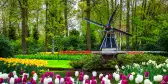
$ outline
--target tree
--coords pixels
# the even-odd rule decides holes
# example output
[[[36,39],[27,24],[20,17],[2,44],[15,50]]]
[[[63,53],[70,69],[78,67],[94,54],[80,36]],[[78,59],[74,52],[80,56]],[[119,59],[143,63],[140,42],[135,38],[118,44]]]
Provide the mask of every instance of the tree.
[[[28,19],[28,0],[18,0],[21,12],[22,24],[22,53],[25,54],[27,53],[27,43],[26,39],[28,34],[28,27],[27,23]]]
[[[130,13],[129,15],[130,11],[130,0],[127,0],[127,11],[126,24],[126,32],[129,33],[130,29]],[[129,36],[126,36],[126,49],[129,50],[130,49],[129,42]]]
[[[90,28],[90,24],[91,23],[87,22],[87,46],[88,50],[91,50],[91,39]],[[90,18],[90,0],[86,0],[87,6],[86,12],[86,16],[89,20]]]

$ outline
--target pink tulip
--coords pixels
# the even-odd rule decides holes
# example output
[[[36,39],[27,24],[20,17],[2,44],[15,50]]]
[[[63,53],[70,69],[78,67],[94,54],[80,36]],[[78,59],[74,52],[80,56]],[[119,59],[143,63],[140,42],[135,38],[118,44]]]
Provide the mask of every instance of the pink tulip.
[[[22,69],[20,72],[20,75],[23,75],[24,71]]]
[[[84,75],[84,72],[80,72],[79,76],[80,75]]]
[[[103,80],[102,79],[101,84],[105,84],[105,81]]]
[[[164,81],[167,82],[168,82],[168,75],[165,75],[163,78]]]
[[[90,84],[90,80],[88,79],[86,79],[85,82],[85,84]]]
[[[55,78],[58,78],[60,81],[61,76],[58,74],[56,74]]]
[[[96,84],[97,83],[95,79],[92,79],[91,84]]]
[[[149,74],[150,73],[146,71],[147,72],[144,72],[145,79],[146,78],[148,78]]]
[[[23,82],[27,82],[27,78],[25,76],[23,79]]]
[[[123,80],[122,79],[121,84],[128,84],[128,81],[127,80]]]
[[[83,80],[83,75],[79,75],[79,81],[82,82]]]
[[[0,84],[3,83],[3,78],[0,78]]]
[[[71,72],[67,72],[66,75],[68,77],[72,76],[71,75]]]
[[[120,76],[120,78],[121,80],[123,75],[125,75],[121,73]]]
[[[127,76],[123,75],[122,76],[122,80],[126,80],[127,78]]]
[[[94,76],[92,76],[92,80],[95,79],[97,78]]]
[[[100,78],[100,81],[102,81],[103,77],[102,75]]]
[[[163,79],[162,82],[159,84],[166,84],[166,83]]]
[[[128,73],[127,78],[129,78],[131,74],[129,74]]]
[[[49,82],[48,84],[55,84],[53,82]]]
[[[112,75],[110,74],[108,74],[108,79],[111,80],[112,79]]]

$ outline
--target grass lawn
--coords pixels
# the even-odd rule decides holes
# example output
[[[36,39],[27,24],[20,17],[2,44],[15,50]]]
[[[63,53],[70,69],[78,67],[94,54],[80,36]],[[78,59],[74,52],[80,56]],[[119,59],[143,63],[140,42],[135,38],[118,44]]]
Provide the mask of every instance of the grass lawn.
[[[70,60],[47,60],[48,64],[47,67],[58,68],[72,68],[69,64]]]

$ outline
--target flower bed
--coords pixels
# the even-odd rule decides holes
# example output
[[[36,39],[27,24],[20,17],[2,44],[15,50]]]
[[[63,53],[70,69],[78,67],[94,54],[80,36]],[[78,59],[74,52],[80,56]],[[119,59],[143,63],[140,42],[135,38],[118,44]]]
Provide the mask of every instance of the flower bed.
[[[40,72],[40,70],[45,69],[44,67],[47,65],[47,61],[34,59],[25,59],[11,58],[0,58],[1,64],[2,65],[4,66],[1,66],[1,72],[12,72],[10,71],[17,70],[15,71],[20,72],[20,70],[25,70],[23,71],[29,72],[33,71]]]

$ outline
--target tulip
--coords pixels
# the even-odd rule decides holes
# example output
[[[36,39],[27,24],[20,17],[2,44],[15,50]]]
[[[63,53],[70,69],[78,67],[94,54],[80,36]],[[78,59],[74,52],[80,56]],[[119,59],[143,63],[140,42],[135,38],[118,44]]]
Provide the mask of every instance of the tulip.
[[[44,84],[48,84],[49,83],[48,78],[45,77],[43,83]]]
[[[144,84],[151,84],[151,81],[149,79],[145,79],[144,82]]]
[[[88,75],[84,75],[83,79],[84,77],[84,80],[89,79],[89,76]]]
[[[75,71],[75,76],[78,77],[79,75],[79,71]]]
[[[158,76],[154,76],[154,81],[158,82],[162,81],[163,77],[162,75],[156,75]]]
[[[149,72],[144,72],[145,79],[146,78],[148,78],[149,74]]]
[[[112,75],[110,74],[108,74],[108,79],[111,80],[112,79]]]
[[[55,84],[53,82],[49,82],[48,84]]]
[[[92,76],[97,76],[97,72],[95,71],[93,71],[92,74]]]
[[[96,84],[98,82],[94,79],[92,79],[91,82],[91,84]]]
[[[0,78],[0,84],[3,83],[3,78]]]
[[[159,84],[166,84],[166,83],[163,79],[162,82]]]
[[[95,79],[97,78],[94,76],[92,76],[93,81]]]
[[[105,81],[103,80],[102,79],[101,84],[105,84]]]
[[[55,78],[58,78],[60,81],[61,76],[58,74],[56,74]]]
[[[22,69],[20,72],[20,75],[23,75],[24,71]]]
[[[120,79],[120,78],[119,74],[116,74],[114,78],[115,78],[116,81],[119,81]]]
[[[129,79],[131,82],[134,78],[134,76],[132,75],[131,76],[130,74]]]
[[[136,79],[135,77],[135,82],[138,84],[142,82],[143,80],[143,76],[141,75],[137,75]]]
[[[60,84],[64,84],[64,78],[61,78],[60,80]]]
[[[31,74],[34,75],[35,71],[32,71]]]
[[[82,82],[83,80],[83,75],[80,75],[79,77],[79,81]]]
[[[100,75],[99,73],[99,79],[103,76],[102,72]]]
[[[128,84],[128,81],[125,79],[121,81],[121,84]]]
[[[90,80],[88,79],[86,79],[85,82],[85,84],[90,84]]]
[[[11,77],[9,82],[10,84],[14,84],[14,82],[15,82],[13,77]]]
[[[12,75],[16,75],[16,71],[11,72],[14,74]]]
[[[70,71],[69,73],[68,71],[66,74],[67,77],[70,77],[71,75]]]
[[[122,78],[122,80],[126,80],[127,78],[127,76],[123,75]]]
[[[168,82],[168,75],[165,75],[163,78],[164,81],[167,82]]]

